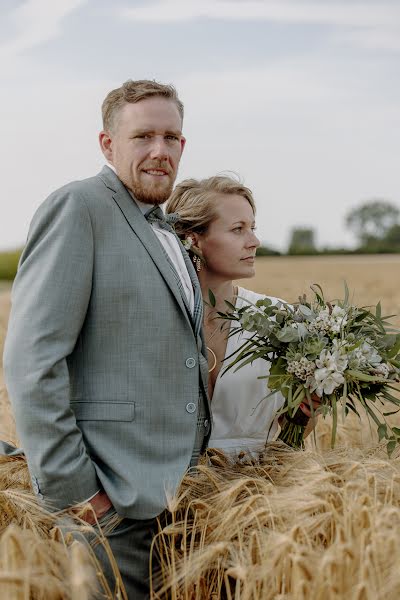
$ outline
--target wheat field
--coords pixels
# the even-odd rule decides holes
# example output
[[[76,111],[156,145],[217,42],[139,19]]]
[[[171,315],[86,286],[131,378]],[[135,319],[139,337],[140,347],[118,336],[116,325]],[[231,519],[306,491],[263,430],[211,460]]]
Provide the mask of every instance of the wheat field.
[[[204,600],[399,600],[400,590],[400,453],[397,449],[390,460],[366,421],[352,415],[339,424],[336,449],[330,450],[330,418],[319,422],[314,436],[310,436],[304,451],[294,451],[277,443],[270,445],[258,461],[244,456],[234,463],[218,451],[210,450],[200,466],[185,477],[176,497],[170,500],[171,522],[155,539],[162,558],[162,571],[153,584],[152,599]],[[87,550],[79,542],[61,537],[53,517],[38,507],[29,488],[29,479],[23,459],[0,459],[0,597],[8,600],[55,599],[87,600],[95,596],[95,584],[103,588],[103,598],[123,598],[125,594],[117,582],[116,590],[106,589],[98,567]],[[399,255],[376,256],[278,257],[257,258],[257,277],[239,283],[256,291],[294,301],[314,283],[320,283],[329,299],[343,296],[343,280],[347,282],[356,304],[373,305],[381,301],[383,314],[400,314]],[[0,439],[16,442],[15,428],[0,370]],[[10,296],[8,285],[0,285],[0,351],[6,330]],[[393,415],[390,422],[400,424],[399,415]]]

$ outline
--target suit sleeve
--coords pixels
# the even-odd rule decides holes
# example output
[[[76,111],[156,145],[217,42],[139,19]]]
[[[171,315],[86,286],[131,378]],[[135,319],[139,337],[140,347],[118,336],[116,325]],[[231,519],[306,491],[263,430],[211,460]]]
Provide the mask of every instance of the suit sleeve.
[[[67,357],[74,349],[84,321],[91,293],[94,246],[90,215],[85,202],[75,190],[66,188],[47,198],[34,217],[13,287],[12,305],[4,354],[4,371],[6,384],[15,416],[18,434],[26,453],[34,491],[58,510],[96,494],[100,486],[94,464],[89,456],[70,404],[70,386]]]

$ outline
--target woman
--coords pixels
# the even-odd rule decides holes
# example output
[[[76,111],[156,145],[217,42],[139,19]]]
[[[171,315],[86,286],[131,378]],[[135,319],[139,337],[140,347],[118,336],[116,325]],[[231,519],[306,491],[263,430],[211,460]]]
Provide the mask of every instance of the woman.
[[[166,213],[179,213],[179,219],[175,226],[176,232],[189,250],[198,273],[205,303],[204,318],[204,330],[209,356],[209,390],[213,419],[213,428],[209,446],[220,448],[230,454],[246,451],[255,453],[263,449],[266,441],[273,439],[278,430],[277,413],[285,401],[279,392],[265,398],[269,393],[265,379],[257,379],[268,374],[269,363],[261,358],[236,371],[231,369],[222,374],[228,362],[223,363],[224,359],[234,353],[245,339],[237,335],[228,338],[227,322],[217,317],[217,312],[227,312],[226,300],[240,308],[243,304],[254,303],[264,296],[235,285],[234,280],[254,277],[255,273],[255,253],[260,243],[255,233],[255,205],[251,191],[231,177],[217,176],[199,181],[190,178],[178,185],[167,203]],[[311,416],[308,407],[304,405],[300,407],[306,415]],[[209,289],[215,298],[215,305],[211,307]],[[275,304],[279,299],[271,297]]]

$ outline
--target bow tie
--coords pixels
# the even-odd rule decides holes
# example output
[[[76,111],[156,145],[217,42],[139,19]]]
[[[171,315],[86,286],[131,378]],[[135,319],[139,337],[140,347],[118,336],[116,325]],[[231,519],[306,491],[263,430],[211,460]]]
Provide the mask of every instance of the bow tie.
[[[164,214],[159,206],[154,206],[144,215],[146,219],[149,223],[158,223],[161,228],[170,231],[174,231],[173,227],[175,223],[180,219],[180,215],[177,213]]]

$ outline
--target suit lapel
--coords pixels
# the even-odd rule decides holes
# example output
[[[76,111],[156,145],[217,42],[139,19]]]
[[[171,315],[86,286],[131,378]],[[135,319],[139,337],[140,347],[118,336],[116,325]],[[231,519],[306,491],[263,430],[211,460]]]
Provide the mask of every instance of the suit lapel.
[[[132,198],[119,179],[110,168],[104,167],[99,176],[108,189],[111,191],[113,200],[119,208],[130,227],[143,244],[160,273],[173,294],[186,317],[189,323],[192,324],[173,274],[162,249],[160,243],[140,210]]]

